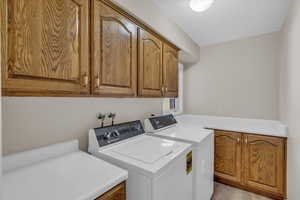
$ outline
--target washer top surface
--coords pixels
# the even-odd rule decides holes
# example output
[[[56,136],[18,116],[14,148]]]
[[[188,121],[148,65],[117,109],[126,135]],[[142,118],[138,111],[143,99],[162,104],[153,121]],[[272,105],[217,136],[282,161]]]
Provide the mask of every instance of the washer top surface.
[[[141,135],[125,141],[113,144],[107,147],[101,148],[99,150],[96,154],[100,156],[105,157],[111,159],[115,162],[119,163],[119,166],[125,165],[130,166],[147,174],[153,175],[157,174],[171,163],[176,158],[183,153],[191,150],[191,144],[184,143],[147,135]]]
[[[124,143],[120,145],[113,149],[113,151],[117,153],[145,163],[150,164],[154,163],[164,157],[170,154],[176,149],[178,148],[179,144],[169,140],[165,140],[159,139],[152,137],[145,137],[138,140],[133,140],[127,143]]]

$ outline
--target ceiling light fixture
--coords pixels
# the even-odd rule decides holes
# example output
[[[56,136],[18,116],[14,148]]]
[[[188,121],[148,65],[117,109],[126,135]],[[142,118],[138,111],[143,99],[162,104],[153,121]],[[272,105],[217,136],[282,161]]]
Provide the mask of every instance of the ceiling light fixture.
[[[192,10],[196,11],[197,12],[202,12],[206,10],[211,7],[212,3],[213,5],[214,0],[190,0],[190,4],[189,4]]]

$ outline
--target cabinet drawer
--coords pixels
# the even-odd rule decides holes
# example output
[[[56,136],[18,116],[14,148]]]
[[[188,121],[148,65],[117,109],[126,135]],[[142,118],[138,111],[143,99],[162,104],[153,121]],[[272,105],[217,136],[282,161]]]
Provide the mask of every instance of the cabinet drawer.
[[[96,199],[97,200],[126,200],[126,191],[125,186],[126,188],[126,183],[124,182],[116,186],[101,196]]]

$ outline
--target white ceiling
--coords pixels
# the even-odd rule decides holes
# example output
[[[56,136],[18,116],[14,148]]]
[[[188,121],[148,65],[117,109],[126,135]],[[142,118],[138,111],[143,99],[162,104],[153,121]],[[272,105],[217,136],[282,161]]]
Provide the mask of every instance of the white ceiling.
[[[256,35],[278,31],[280,30],[284,22],[285,17],[288,11],[289,3],[290,0],[215,0],[215,1],[211,8],[204,12],[200,13],[196,13],[189,8],[189,0],[153,0],[158,7],[172,20],[176,23],[196,42],[201,46],[214,44]]]

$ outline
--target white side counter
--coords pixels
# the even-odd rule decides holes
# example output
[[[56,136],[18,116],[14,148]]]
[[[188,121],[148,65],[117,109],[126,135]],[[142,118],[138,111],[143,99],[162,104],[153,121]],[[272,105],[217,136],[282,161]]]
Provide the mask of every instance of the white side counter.
[[[71,141],[73,142],[64,143],[17,154],[10,156],[4,158],[3,162],[4,166],[3,185],[3,200],[55,200],[93,200],[118,184],[124,181],[128,178],[128,172],[117,167],[83,152],[79,151],[78,146],[78,141]]]

